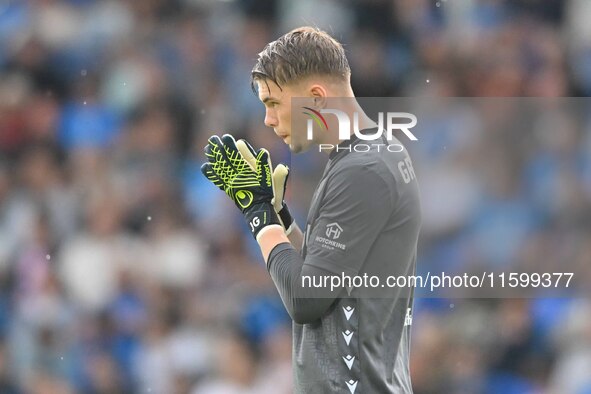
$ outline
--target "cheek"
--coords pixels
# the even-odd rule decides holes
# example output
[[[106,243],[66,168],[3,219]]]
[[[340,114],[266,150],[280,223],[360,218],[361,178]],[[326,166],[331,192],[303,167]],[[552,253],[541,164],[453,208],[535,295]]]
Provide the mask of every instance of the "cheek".
[[[288,123],[291,123],[291,112],[288,110],[283,110],[278,112],[278,116],[281,122],[285,125]]]

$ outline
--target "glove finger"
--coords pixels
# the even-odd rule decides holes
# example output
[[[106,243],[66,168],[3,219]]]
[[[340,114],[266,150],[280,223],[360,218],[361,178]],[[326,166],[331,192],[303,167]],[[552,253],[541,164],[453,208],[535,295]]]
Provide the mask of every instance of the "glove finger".
[[[215,163],[223,160],[224,151],[222,142],[220,138],[216,135],[212,135],[208,140],[208,144],[204,148],[205,155],[210,163]]]
[[[236,141],[232,135],[228,134],[224,134],[221,138],[221,140],[225,148],[236,151]]]
[[[287,181],[289,174],[289,168],[283,164],[278,164],[273,172],[273,181],[274,197],[272,202],[277,212],[282,209],[283,201],[285,196],[285,192],[287,185]]]
[[[222,141],[217,135],[213,135],[208,139],[208,143],[204,149],[205,150],[205,154],[214,171],[221,179],[226,184],[230,184],[236,176],[237,172],[230,162],[226,154],[226,151]]]
[[[204,176],[222,191],[225,191],[225,184],[215,171],[214,172],[213,165],[210,163],[204,163],[201,167],[201,171]]]
[[[253,155],[254,156],[256,156],[256,151],[252,145],[247,141],[243,139],[244,144],[245,144]]]
[[[265,148],[261,148],[257,155],[257,173],[261,178],[260,185],[272,188],[273,184],[272,171],[272,165],[269,153]],[[270,190],[271,193],[274,190]]]
[[[243,170],[246,165],[245,161],[240,154],[236,145],[236,141],[232,135],[228,134],[224,134],[221,139],[223,144],[226,156],[229,163],[235,171],[240,172]]]
[[[248,164],[253,171],[256,171],[256,157],[255,157],[257,153],[255,152],[253,147],[246,141],[241,139],[236,142],[237,148],[241,155]]]

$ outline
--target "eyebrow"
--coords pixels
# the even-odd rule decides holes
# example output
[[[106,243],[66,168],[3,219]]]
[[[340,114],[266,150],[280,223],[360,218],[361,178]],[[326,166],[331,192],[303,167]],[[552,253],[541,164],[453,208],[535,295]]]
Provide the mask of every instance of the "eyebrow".
[[[262,101],[262,103],[266,104],[269,101],[277,101],[279,100],[271,96],[269,96],[265,97]]]

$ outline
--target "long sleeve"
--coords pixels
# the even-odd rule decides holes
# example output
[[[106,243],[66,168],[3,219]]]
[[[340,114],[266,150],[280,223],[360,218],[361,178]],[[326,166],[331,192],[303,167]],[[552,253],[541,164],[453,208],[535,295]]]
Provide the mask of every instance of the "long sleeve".
[[[317,320],[328,310],[330,306],[343,290],[342,288],[331,291],[329,281],[327,286],[313,287],[308,284],[313,283],[323,283],[324,278],[335,274],[314,266],[304,264],[304,261],[290,243],[283,243],[276,246],[271,252],[268,265],[270,275],[290,316],[295,323],[302,324],[310,323]],[[306,278],[306,284],[303,283]]]

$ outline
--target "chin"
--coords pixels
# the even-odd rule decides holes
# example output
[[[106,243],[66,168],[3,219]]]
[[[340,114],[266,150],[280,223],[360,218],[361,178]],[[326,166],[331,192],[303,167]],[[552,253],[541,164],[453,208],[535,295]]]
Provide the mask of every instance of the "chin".
[[[292,153],[300,153],[307,150],[310,146],[311,145],[307,145],[305,146],[301,144],[289,144],[289,148]]]
[[[289,148],[292,153],[298,153],[302,151],[302,146],[298,144],[288,144]]]

